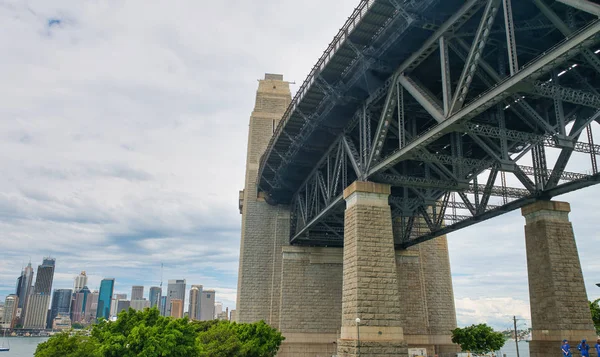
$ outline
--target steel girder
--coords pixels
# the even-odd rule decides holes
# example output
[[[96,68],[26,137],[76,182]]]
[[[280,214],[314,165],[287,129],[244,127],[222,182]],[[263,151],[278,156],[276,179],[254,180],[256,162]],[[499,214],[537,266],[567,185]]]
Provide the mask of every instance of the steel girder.
[[[600,148],[593,143],[591,135],[587,142],[578,142],[580,133],[600,117],[600,97],[594,87],[584,81],[562,80],[559,86],[557,73],[573,70],[573,60],[581,55],[593,67],[594,60],[586,59],[600,40],[600,21],[590,19],[583,27],[570,29],[568,37],[546,50],[533,60],[519,61],[512,10],[515,3],[508,0],[468,1],[424,42],[421,48],[408,57],[364,103],[294,196],[291,239],[292,244],[343,245],[343,188],[354,179],[387,182],[393,186],[390,201],[397,230],[396,245],[406,247],[507,212],[539,199],[546,199],[599,182],[595,160]],[[486,45],[496,16],[504,16],[505,53],[499,56],[498,72],[486,62]],[[573,151],[588,153],[593,167],[590,174],[567,172],[565,168]],[[433,89],[431,79],[422,75],[432,76],[430,56],[439,50],[438,88]],[[479,24],[470,45],[463,39],[462,26],[469,21]],[[545,147],[562,150],[558,160],[552,167],[546,157]],[[514,175],[524,187],[508,187],[505,173]],[[517,162],[530,152],[534,166],[521,165]],[[447,49],[451,47],[463,63],[452,63]],[[564,28],[542,11],[558,32],[564,33]],[[565,127],[574,123],[568,135]],[[461,201],[454,201],[454,191]],[[460,75],[451,76],[459,68]]]

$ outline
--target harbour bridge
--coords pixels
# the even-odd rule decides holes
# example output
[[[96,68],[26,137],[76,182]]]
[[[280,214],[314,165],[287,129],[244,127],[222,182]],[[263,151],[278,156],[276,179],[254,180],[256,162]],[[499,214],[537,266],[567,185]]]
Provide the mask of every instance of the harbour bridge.
[[[347,269],[350,238],[352,247],[363,247],[360,236],[372,234],[361,228],[374,224],[372,215],[351,211],[349,206],[380,207],[373,199],[384,197],[390,213],[390,238],[397,255],[446,234],[520,208],[526,219],[531,303],[559,307],[561,299],[540,293],[532,278],[532,265],[547,262],[557,275],[545,277],[559,281],[569,268],[580,271],[573,282],[585,294],[577,252],[568,218],[569,204],[551,201],[553,197],[596,184],[600,179],[597,162],[600,146],[594,143],[593,127],[600,119],[600,5],[590,0],[362,0],[344,24],[292,99],[286,102],[267,137],[258,146],[255,166],[251,167],[252,127],[245,192],[241,196],[244,209],[252,198],[278,209],[274,221],[280,222],[282,206],[286,211],[285,241],[274,255],[283,253],[282,263],[274,258],[272,277],[285,281],[286,252],[343,247],[343,278],[340,340],[337,351],[340,356],[361,354],[346,341],[359,339],[345,330],[351,329],[347,275],[361,273]],[[590,331],[589,320],[581,306],[568,306],[581,319],[563,327],[546,328],[540,313],[532,306],[534,337],[531,356],[546,356],[564,331]],[[548,243],[542,237],[560,235],[559,241],[572,241],[573,257],[577,267],[552,265],[552,249],[543,257],[533,257],[531,250]],[[247,228],[253,217],[244,211],[238,306],[243,317],[244,273],[252,270],[243,264],[248,246]],[[280,77],[265,77],[274,90],[284,82]],[[542,211],[549,215],[544,227],[530,228],[541,221]],[[566,228],[551,232],[559,216]],[[570,239],[563,239],[564,229],[570,229]],[[263,111],[257,98],[256,114]],[[272,99],[281,93],[263,93]],[[376,229],[388,232],[384,224]],[[379,196],[360,201],[370,194]],[[362,291],[354,286],[353,294]]]

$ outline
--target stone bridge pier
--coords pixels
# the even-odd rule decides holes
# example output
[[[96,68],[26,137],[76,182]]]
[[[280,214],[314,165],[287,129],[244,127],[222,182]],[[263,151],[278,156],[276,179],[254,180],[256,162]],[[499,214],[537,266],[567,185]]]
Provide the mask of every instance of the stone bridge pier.
[[[539,201],[522,208],[522,214],[526,219],[525,232],[532,327],[532,340],[529,345],[531,357],[542,357],[559,355],[562,340],[568,339],[572,347],[576,347],[580,340],[586,338],[591,346],[595,345],[596,335],[592,320],[572,225],[568,218],[570,207],[569,203],[553,201]],[[573,349],[574,355],[578,355],[578,351]],[[595,356],[592,346],[590,352]]]

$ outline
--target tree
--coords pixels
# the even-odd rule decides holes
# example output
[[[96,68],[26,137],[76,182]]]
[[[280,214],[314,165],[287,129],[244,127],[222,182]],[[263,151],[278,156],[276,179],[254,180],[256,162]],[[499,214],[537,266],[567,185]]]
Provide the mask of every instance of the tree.
[[[592,318],[596,331],[596,333],[600,335],[600,307],[599,305],[600,299],[596,299],[594,302],[590,301],[589,304],[592,316]]]
[[[186,318],[176,319],[161,316],[156,308],[142,311],[129,310],[121,312],[116,321],[101,320],[91,328],[90,336],[86,336],[82,333],[76,333],[72,336],[67,332],[57,334],[38,346],[34,357],[274,357],[284,337],[276,329],[272,328],[263,321],[252,324],[238,324],[227,321],[190,321]]]
[[[463,351],[470,351],[478,354],[482,354],[498,350],[504,346],[505,340],[503,334],[499,332],[496,332],[490,327],[485,324],[479,324],[477,325],[473,325],[463,328],[457,328],[452,331],[452,342],[460,345]]]
[[[100,347],[96,340],[90,337],[79,334],[70,335],[70,333],[66,331],[55,335],[45,342],[38,345],[34,356],[36,357],[103,357],[99,350]]]

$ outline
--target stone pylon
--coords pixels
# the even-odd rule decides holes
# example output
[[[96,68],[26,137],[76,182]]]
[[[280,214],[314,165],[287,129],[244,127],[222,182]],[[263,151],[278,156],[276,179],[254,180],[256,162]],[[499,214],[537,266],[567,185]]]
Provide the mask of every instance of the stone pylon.
[[[361,356],[407,356],[408,352],[401,325],[401,304],[398,292],[398,282],[391,214],[388,198],[391,186],[369,182],[355,182],[343,192],[346,202],[343,261],[342,318],[341,334],[338,343],[338,357]]]
[[[236,308],[236,319],[241,322],[252,322],[263,320],[278,328],[282,254],[282,246],[288,244],[289,236],[289,208],[284,206],[272,206],[265,202],[265,198],[258,193],[256,183],[260,159],[291,100],[289,83],[283,80],[283,75],[266,74],[263,80],[259,80],[255,106],[250,118],[246,167],[245,188],[240,193],[240,211],[242,215],[242,230]]]
[[[591,316],[579,258],[572,226],[568,218],[570,206],[567,202],[539,201],[522,208],[522,213],[526,220],[525,231],[532,327],[532,340],[529,345],[531,357],[542,357],[560,355],[561,342],[564,338],[569,340],[574,356],[577,352],[575,348],[581,339],[587,339],[591,346],[595,345],[596,335]],[[596,356],[592,346],[589,352]]]

